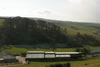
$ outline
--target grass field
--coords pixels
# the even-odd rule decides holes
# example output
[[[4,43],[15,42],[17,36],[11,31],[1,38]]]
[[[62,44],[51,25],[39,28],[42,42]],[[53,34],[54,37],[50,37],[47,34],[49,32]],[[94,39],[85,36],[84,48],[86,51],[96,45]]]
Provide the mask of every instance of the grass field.
[[[14,67],[47,67],[51,64],[66,64],[64,63],[70,62],[71,63],[71,67],[100,67],[100,57],[97,58],[88,60],[80,61],[68,61],[54,62],[30,62],[30,64],[23,65],[17,66],[11,66]]]
[[[68,62],[72,63],[71,64],[71,67],[100,67],[100,57],[99,57],[92,59],[88,60],[78,61],[64,61],[56,62],[58,61],[54,62],[30,62],[30,64],[22,65],[16,65],[11,67],[46,67],[50,65],[51,64],[56,64],[61,63],[59,64],[64,64]],[[36,48],[38,49],[26,48],[16,48],[15,47],[11,48],[2,50],[4,49],[1,50],[10,52],[14,54],[19,54],[25,52],[26,53],[28,51],[52,51],[52,49],[44,49]],[[57,48],[55,51],[67,52],[74,51],[75,51],[76,48]],[[100,49],[100,47],[89,47],[91,50]]]
[[[63,28],[67,28],[68,34],[72,35],[76,35],[78,31],[79,32],[82,34],[86,34],[95,36],[100,37],[100,24],[86,23],[79,23],[75,22],[77,23],[72,22],[74,23],[70,23],[64,22],[66,23],[60,23],[59,25],[63,27]]]
[[[11,47],[13,48],[4,49],[0,49],[3,51],[7,51],[11,53],[16,54],[26,53],[28,51],[52,51],[54,50],[51,48],[52,49],[47,49],[35,48],[37,49],[29,48],[19,48]],[[72,52],[76,50],[76,48],[56,48],[54,51],[57,52]],[[100,49],[100,47],[87,47],[91,50],[93,50]]]
[[[11,67],[46,67],[50,65],[51,64],[56,64],[61,63],[59,64],[64,64],[68,62],[72,63],[71,64],[71,67],[100,67],[100,57],[96,57],[98,58],[88,59],[90,60],[76,61],[64,61],[56,62],[58,61],[54,62],[30,62],[30,64],[22,65],[16,65]],[[2,51],[6,51],[10,52],[14,54],[18,54],[25,53],[28,51],[52,51],[52,49],[44,49],[36,48],[38,49],[26,48],[19,48],[11,47],[13,48],[3,49],[2,50]],[[59,51],[64,52],[68,52],[75,51],[76,48],[58,48],[54,51],[58,51],[59,53]],[[90,50],[100,49],[100,47],[89,47]]]
[[[28,51],[52,51],[54,49],[44,49],[36,48],[38,49],[26,48],[10,48],[6,49],[0,49],[3,51],[7,51],[11,53],[16,54],[26,53]],[[54,51],[60,52],[58,51],[63,52],[68,52],[75,51],[75,48],[58,48]]]

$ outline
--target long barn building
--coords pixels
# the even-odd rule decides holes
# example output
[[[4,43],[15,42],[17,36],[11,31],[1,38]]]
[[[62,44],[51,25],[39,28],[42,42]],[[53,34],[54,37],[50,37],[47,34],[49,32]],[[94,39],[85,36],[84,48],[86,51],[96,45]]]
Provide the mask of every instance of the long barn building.
[[[65,58],[63,59],[74,58],[79,58],[81,53],[82,52],[51,52],[37,51],[28,51],[26,55],[26,59],[28,60],[32,60],[35,59],[33,60],[38,59],[60,59]]]

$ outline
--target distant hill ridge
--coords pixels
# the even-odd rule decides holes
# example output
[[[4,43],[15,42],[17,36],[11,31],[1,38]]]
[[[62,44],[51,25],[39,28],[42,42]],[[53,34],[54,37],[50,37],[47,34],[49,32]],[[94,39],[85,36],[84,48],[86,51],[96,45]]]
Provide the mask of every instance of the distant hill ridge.
[[[25,18],[29,18],[35,20],[42,20],[48,22],[53,23],[57,25],[62,27],[63,28],[67,28],[67,29],[69,32],[69,34],[74,35],[78,32],[82,33],[83,34],[88,34],[98,36],[100,36],[100,23],[93,23],[83,22],[79,22],[67,21],[53,20],[41,18],[37,18],[27,17]],[[4,19],[9,18],[11,17],[0,17],[0,19]],[[0,20],[1,23],[3,21],[1,20]],[[12,16],[11,18],[13,18]]]
[[[51,48],[60,47],[79,47],[88,46],[86,45],[91,46],[100,46],[99,44],[100,42],[100,24],[94,23],[83,23],[68,21],[64,21],[52,20],[39,18],[21,17],[17,16],[19,17],[1,17],[0,22],[0,44],[13,45],[33,45],[37,47],[41,46],[45,48],[46,47],[53,47]],[[41,45],[36,45],[36,44],[40,44]]]

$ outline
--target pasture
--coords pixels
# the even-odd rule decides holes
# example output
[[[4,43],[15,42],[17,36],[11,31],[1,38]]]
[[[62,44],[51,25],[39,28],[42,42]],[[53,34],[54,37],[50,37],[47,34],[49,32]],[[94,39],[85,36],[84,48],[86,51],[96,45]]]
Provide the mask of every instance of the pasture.
[[[52,64],[64,64],[68,62],[72,63],[71,64],[71,67],[100,67],[100,57],[99,57],[92,59],[88,60],[78,61],[68,61],[54,62],[30,62],[29,64],[23,65],[17,65],[19,66],[15,65],[17,66],[11,66],[14,67],[47,67]]]
[[[0,51],[7,51],[13,54],[17,54],[26,53],[28,51],[52,51],[54,50],[51,48],[47,49],[35,48],[20,48],[13,47],[9,48],[6,48],[2,49],[4,48],[0,49]],[[57,52],[72,52],[76,50],[78,48],[57,48],[53,51]],[[100,49],[100,47],[87,47],[91,50],[93,50]]]
[[[52,64],[64,64],[68,62],[72,63],[71,64],[71,67],[100,67],[100,57],[95,57],[97,58],[88,59],[88,60],[74,61],[62,61],[56,62],[58,61],[51,62],[47,62],[43,61],[45,62],[41,62],[37,61],[39,62],[33,61],[35,62],[29,62],[29,64],[22,65],[18,64],[14,64],[14,66],[13,65],[9,67],[46,67],[47,67]],[[37,49],[29,48],[19,48],[11,47],[13,48],[2,49],[2,51],[6,51],[10,52],[14,54],[19,54],[20,55],[22,53],[26,53],[28,51],[51,51],[54,49],[45,49],[35,48]],[[58,48],[54,50],[58,52],[60,51],[63,52],[68,52],[75,51],[76,48]],[[100,49],[100,47],[89,47],[90,50]]]

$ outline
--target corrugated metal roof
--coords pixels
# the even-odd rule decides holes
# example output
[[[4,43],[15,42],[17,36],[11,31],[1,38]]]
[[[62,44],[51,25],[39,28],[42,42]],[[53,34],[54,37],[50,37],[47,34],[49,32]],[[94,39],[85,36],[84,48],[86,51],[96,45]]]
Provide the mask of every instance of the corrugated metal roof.
[[[26,58],[44,58],[44,54],[28,54],[27,53]]]
[[[26,53],[46,53],[43,51],[29,51]]]
[[[68,54],[80,54],[82,52],[55,52],[55,54],[65,54],[63,55]]]
[[[70,57],[71,54],[80,54],[82,52],[50,52],[38,51],[28,51],[26,57],[27,58],[33,59],[31,58],[35,59],[33,58],[55,58],[58,57],[56,58],[61,57]]]
[[[72,57],[70,55],[56,55],[56,58],[61,58]]]
[[[45,58],[55,58],[55,55],[45,55]]]
[[[45,52],[45,54],[55,54],[55,52]]]
[[[15,56],[8,52],[4,51],[0,52],[0,58],[7,59],[15,59]]]
[[[16,59],[16,57],[15,56],[7,55],[2,57],[5,59]]]
[[[2,58],[0,58],[0,61],[5,60]]]
[[[91,50],[90,53],[93,53],[100,52],[100,49],[96,49],[98,50]]]

